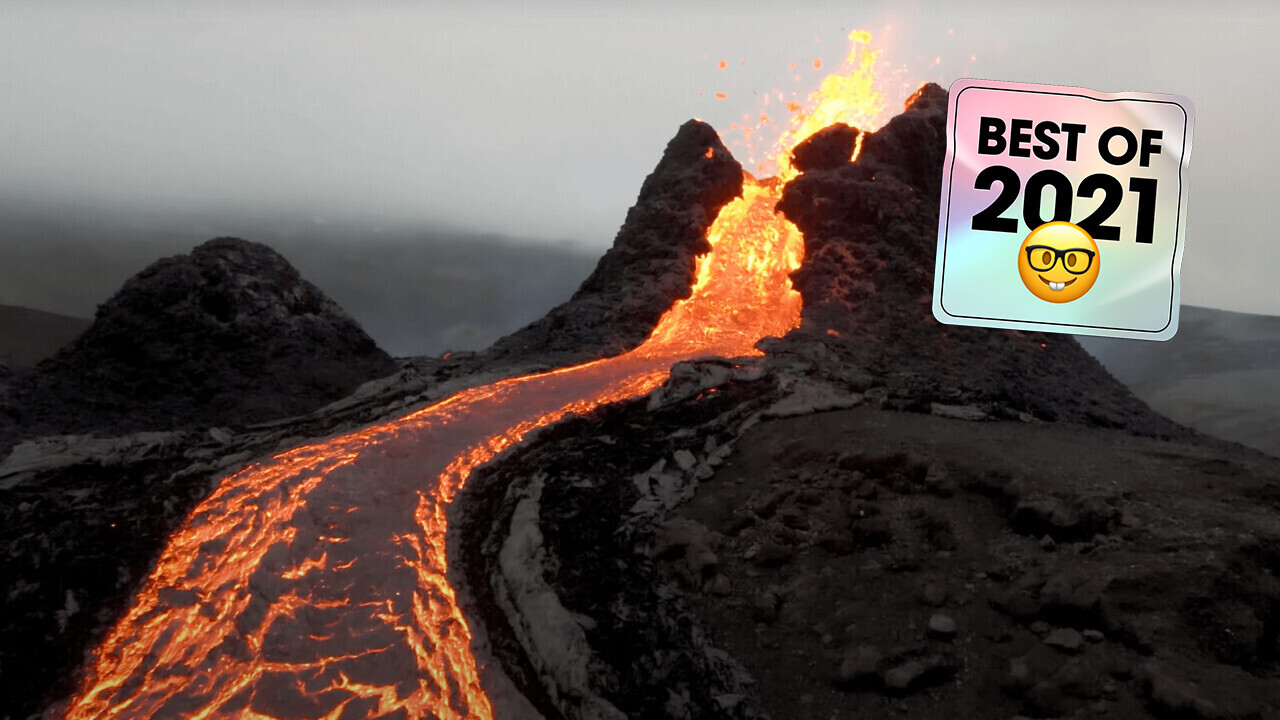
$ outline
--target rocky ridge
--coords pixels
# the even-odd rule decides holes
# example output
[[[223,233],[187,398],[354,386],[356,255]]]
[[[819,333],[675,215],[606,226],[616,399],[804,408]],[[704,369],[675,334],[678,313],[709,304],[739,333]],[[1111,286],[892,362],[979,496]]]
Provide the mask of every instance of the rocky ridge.
[[[612,245],[570,300],[548,312],[543,318],[502,339],[480,354],[490,361],[509,362],[514,359],[531,359],[563,365],[619,354],[644,342],[661,316],[675,301],[689,296],[694,278],[696,256],[707,252],[706,231],[723,206],[742,193],[742,169],[711,126],[696,120],[685,122],[667,146],[657,168],[645,179],[635,205],[631,208]]]
[[[794,279],[806,302],[802,329],[764,344],[765,360],[680,364],[662,391],[549,429],[478,472],[458,501],[450,552],[462,558],[471,612],[486,628],[495,654],[546,717],[811,717],[1026,718],[1268,718],[1278,711],[1280,572],[1280,461],[1195,434],[1149,411],[1068,336],[940,326],[929,311],[946,93],[926,85],[887,127],[866,137],[856,162],[840,156],[854,130],[837,128],[815,141],[779,206],[806,235],[806,262]],[[548,619],[501,598],[512,581],[500,555],[516,535],[542,537],[536,583],[579,640],[553,650],[521,630]],[[584,681],[566,685],[564,667],[592,668]]]
[[[809,168],[786,187],[778,207],[805,235],[805,263],[792,279],[804,299],[802,329],[785,340],[778,350],[825,355],[824,366],[843,367],[849,384],[855,391],[882,384],[894,406],[971,406],[971,411],[1011,419],[1029,418],[1126,429],[1152,435],[1185,436],[1185,431],[1152,411],[1114,378],[1069,335],[998,330],[942,325],[931,312],[941,171],[945,150],[946,92],[929,83],[908,100],[905,111],[876,132],[864,134],[861,152],[855,163],[837,153]]]
[[[280,255],[264,245],[233,238],[217,238],[198,246],[188,255],[161,259],[127,281],[120,291],[99,308],[93,324],[72,343],[41,364],[35,373],[11,389],[10,410],[15,431],[29,438],[42,433],[167,431],[224,425],[237,427],[306,414],[352,393],[361,383],[393,373],[398,367],[341,308],[305,279]]]

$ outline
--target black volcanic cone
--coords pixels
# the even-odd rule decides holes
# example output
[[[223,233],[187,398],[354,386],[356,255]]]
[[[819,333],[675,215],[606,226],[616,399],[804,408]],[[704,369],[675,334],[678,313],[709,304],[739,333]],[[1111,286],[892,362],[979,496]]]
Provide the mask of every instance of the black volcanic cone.
[[[188,255],[160,259],[126,282],[119,292],[99,308],[94,322],[76,341],[40,365],[33,377],[16,390],[23,433],[50,432],[161,430],[206,426],[239,426],[307,413],[347,395],[365,381],[390,374],[397,366],[345,311],[300,275],[281,255],[264,245],[233,238],[216,238],[197,247]]]
[[[892,393],[927,410],[930,403],[987,405],[1009,413],[1156,433],[1180,432],[1172,423],[1152,412],[1115,379],[1069,335],[941,325],[931,313],[941,178],[946,146],[947,93],[939,86],[928,83],[907,102],[905,111],[877,132],[866,135],[857,162],[816,164],[786,187],[778,207],[805,235],[805,261],[793,279],[804,300],[802,329],[792,341],[811,342],[817,337],[857,370],[884,381]]]
[[[556,353],[561,363],[614,355],[639,345],[647,338],[665,311],[677,300],[688,297],[695,277],[695,257],[710,250],[705,234],[723,206],[742,193],[742,170],[710,125],[691,119],[681,126],[654,171],[647,177],[612,246],[569,301],[551,310],[546,316],[495,343],[485,354],[496,360],[522,360]]]
[[[465,602],[509,678],[546,717],[579,717],[587,699],[610,704],[621,718],[820,718],[852,706],[868,717],[989,717],[1062,717],[1103,695],[1086,663],[1135,679],[1136,699],[1122,706],[1119,685],[1104,704],[1115,717],[1136,717],[1144,701],[1158,717],[1228,717],[1153,664],[1126,666],[1135,655],[1176,659],[1187,646],[1211,647],[1195,629],[1231,615],[1244,630],[1211,631],[1234,639],[1229,659],[1275,657],[1275,593],[1256,585],[1261,532],[1274,536],[1275,520],[1256,514],[1225,531],[1223,515],[1197,515],[1208,488],[1257,496],[1272,498],[1274,476],[1255,472],[1230,460],[1203,460],[1207,443],[1148,409],[1069,336],[942,325],[931,310],[947,97],[941,87],[928,85],[883,130],[865,136],[857,162],[849,162],[859,131],[836,125],[796,149],[802,174],[785,187],[778,208],[804,232],[806,254],[792,280],[805,301],[800,329],[761,344],[767,357],[757,365],[704,361],[679,365],[665,390],[564,420],[477,470],[451,506],[449,551],[465,575]],[[510,542],[526,543],[537,537],[536,572],[583,632],[573,659],[528,637],[542,610],[517,607],[505,593],[528,576],[508,576]],[[1212,570],[1200,558],[1211,539],[1249,527],[1253,549],[1218,544]],[[863,392],[841,411],[811,390],[825,381]],[[1226,610],[1213,595],[1250,596],[1248,608]],[[965,422],[880,409],[1026,422]],[[1251,687],[1223,671],[1200,686]],[[1176,436],[1178,443],[1132,437],[1136,433]],[[1147,470],[1151,458],[1171,459],[1159,472]],[[1209,529],[1197,537],[1186,530],[1194,521]],[[1163,487],[1171,477],[1185,478],[1175,491]],[[1146,536],[1147,519],[1164,526]],[[1080,426],[1124,427],[1127,433]]]

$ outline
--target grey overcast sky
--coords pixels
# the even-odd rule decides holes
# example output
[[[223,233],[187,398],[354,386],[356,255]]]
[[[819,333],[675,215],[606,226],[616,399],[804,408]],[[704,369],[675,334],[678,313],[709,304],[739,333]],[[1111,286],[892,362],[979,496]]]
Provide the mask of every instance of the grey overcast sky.
[[[976,77],[1184,94],[1197,109],[1183,284],[1184,303],[1280,315],[1275,237],[1280,143],[1277,139],[1280,5],[1262,2],[853,2],[723,3],[505,2],[76,2],[4,0],[0,3],[0,192],[10,199],[52,200],[85,208],[166,209],[401,223],[438,223],[532,239],[570,239],[596,250],[608,245],[666,142],[685,119],[698,116],[721,129],[760,110],[761,95],[773,89],[809,91],[844,56],[851,28],[872,31],[894,107],[918,82]]]

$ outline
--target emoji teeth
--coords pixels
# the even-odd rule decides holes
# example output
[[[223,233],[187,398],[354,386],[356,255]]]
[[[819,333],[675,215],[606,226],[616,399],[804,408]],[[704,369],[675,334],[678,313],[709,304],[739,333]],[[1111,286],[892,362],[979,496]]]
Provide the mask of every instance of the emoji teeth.
[[[1100,260],[1097,245],[1089,234],[1079,227],[1063,221],[1053,221],[1040,226],[1027,235],[1019,249],[1017,267],[1018,277],[1033,296],[1049,303],[1067,303],[1077,300],[1088,292],[1097,279]]]

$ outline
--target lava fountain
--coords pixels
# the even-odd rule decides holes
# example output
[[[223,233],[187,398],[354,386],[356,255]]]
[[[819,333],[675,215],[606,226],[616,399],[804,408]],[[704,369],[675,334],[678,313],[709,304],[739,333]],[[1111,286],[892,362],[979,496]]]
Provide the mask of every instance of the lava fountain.
[[[811,96],[812,110],[797,107],[774,152],[779,177],[763,180],[745,176],[743,196],[724,207],[707,233],[711,251],[699,258],[692,296],[673,305],[642,345],[620,356],[472,388],[395,420],[279,454],[223,479],[171,538],[127,613],[100,644],[64,717],[71,719],[108,718],[488,718],[493,716],[471,649],[471,633],[447,579],[445,509],[474,469],[534,431],[573,413],[648,393],[663,382],[672,364],[695,356],[757,356],[756,343],[764,337],[782,335],[799,325],[801,300],[787,277],[801,265],[804,243],[796,227],[774,212],[784,182],[790,178],[789,149],[812,132],[838,120],[870,126],[884,104],[872,81],[875,56],[863,50],[870,37],[856,32],[846,68]]]

